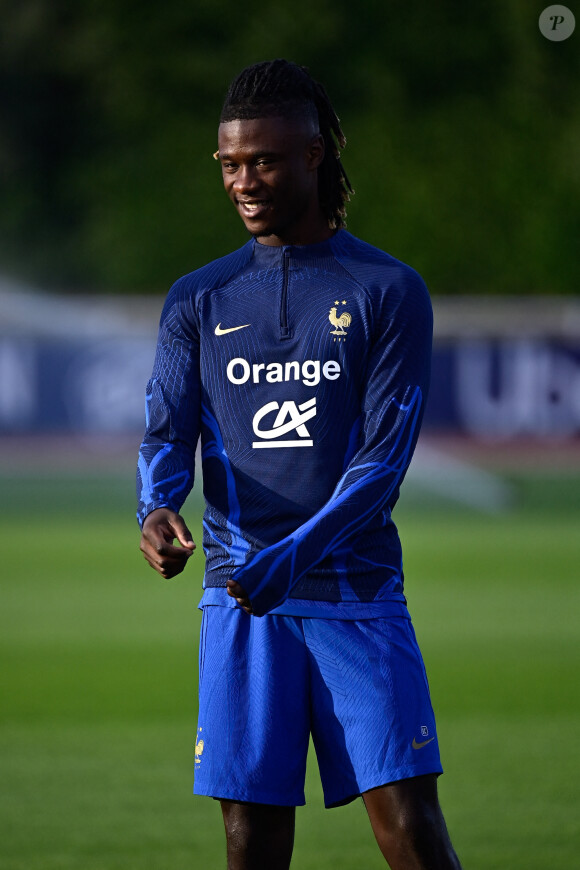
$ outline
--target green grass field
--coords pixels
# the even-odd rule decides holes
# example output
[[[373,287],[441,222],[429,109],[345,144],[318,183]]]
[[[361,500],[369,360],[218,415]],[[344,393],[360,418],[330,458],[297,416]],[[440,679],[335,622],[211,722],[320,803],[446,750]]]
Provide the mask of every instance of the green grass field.
[[[201,547],[182,579],[162,582],[139,555],[130,474],[111,480],[105,476],[65,479],[1,478],[0,705],[0,870],[218,870],[225,866],[220,808],[211,800],[191,797],[195,731],[198,601],[202,564]],[[447,823],[466,870],[569,870],[580,862],[579,736],[580,598],[580,477],[553,477],[514,477],[517,500],[512,510],[492,516],[422,498],[416,493],[403,500],[397,515],[406,552],[407,593],[431,682],[446,773],[439,783]],[[323,809],[315,762],[310,759],[306,807],[299,809],[294,870],[384,868],[360,801],[330,812]],[[185,513],[199,538],[199,519],[195,504]]]

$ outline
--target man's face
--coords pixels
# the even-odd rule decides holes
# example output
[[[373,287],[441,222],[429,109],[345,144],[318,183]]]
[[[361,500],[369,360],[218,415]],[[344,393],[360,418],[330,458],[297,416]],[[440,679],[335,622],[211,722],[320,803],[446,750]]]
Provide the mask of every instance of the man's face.
[[[320,241],[331,234],[319,205],[317,170],[324,156],[324,142],[311,121],[271,117],[251,120],[237,120],[221,123],[218,132],[219,155],[225,189],[250,233],[264,243],[270,245],[293,244],[307,244]]]

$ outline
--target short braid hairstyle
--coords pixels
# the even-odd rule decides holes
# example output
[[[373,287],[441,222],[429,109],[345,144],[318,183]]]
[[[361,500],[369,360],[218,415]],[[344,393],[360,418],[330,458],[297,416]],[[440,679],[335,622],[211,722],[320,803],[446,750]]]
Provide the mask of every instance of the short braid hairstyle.
[[[220,116],[220,123],[230,121],[274,117],[292,118],[301,117],[310,117],[317,122],[325,144],[325,156],[318,170],[318,186],[320,203],[331,229],[345,227],[346,203],[354,192],[340,159],[340,149],[344,148],[346,140],[337,115],[322,84],[312,78],[307,68],[283,59],[276,59],[255,64],[244,69],[231,83],[227,92]]]

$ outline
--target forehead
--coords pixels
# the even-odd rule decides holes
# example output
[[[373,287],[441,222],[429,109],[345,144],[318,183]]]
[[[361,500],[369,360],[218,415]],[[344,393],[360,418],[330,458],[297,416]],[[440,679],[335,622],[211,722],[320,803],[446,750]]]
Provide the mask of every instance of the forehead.
[[[298,147],[302,148],[316,132],[313,124],[309,119],[274,117],[252,119],[240,119],[220,123],[218,131],[218,142],[220,158],[227,154],[244,152],[249,154],[262,153],[285,153]]]

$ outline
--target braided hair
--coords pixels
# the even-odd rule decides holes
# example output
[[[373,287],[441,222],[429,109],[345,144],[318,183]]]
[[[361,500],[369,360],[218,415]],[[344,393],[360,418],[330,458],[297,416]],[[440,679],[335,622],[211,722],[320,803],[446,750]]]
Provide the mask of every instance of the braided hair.
[[[244,69],[230,84],[221,113],[220,122],[272,117],[295,118],[310,118],[317,123],[325,145],[325,155],[318,169],[318,188],[320,203],[331,228],[344,227],[346,214],[345,204],[354,192],[341,162],[339,149],[345,146],[346,140],[335,112],[324,87],[312,78],[307,68],[282,59],[261,62]]]

